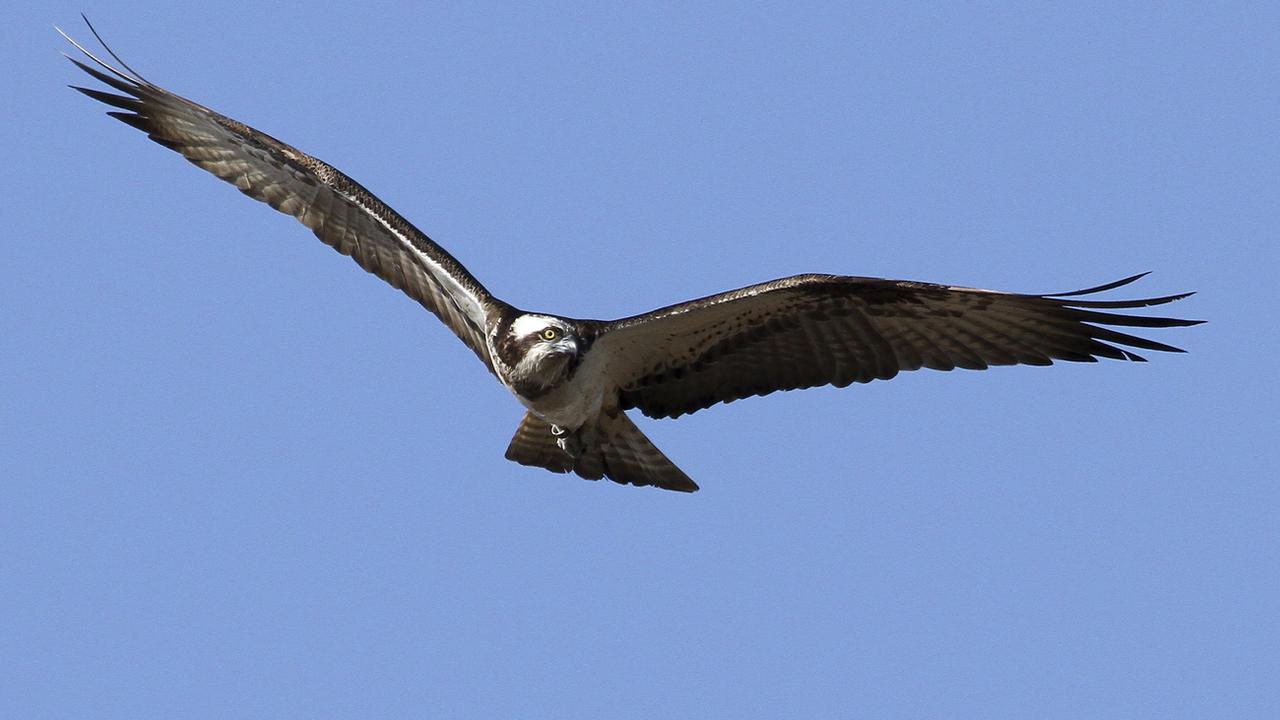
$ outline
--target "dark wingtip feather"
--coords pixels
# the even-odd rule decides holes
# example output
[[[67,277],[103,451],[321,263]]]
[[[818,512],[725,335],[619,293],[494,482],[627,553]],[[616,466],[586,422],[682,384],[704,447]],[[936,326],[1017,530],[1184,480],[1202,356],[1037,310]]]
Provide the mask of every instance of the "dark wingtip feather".
[[[128,112],[123,112],[109,111],[106,114],[139,130],[150,133],[150,131],[145,118],[136,114]]]
[[[67,56],[69,60],[91,76],[108,85],[122,92],[128,93],[137,96],[141,88],[136,83],[124,76],[115,76],[109,75],[80,61],[78,59]]]
[[[81,86],[69,85],[68,87],[105,104],[136,112],[142,107],[142,102],[135,97],[119,95]]]
[[[144,77],[130,66],[114,52],[108,44],[103,39],[84,13],[82,11],[81,16],[86,25],[99,43],[116,62],[135,77],[145,83],[147,82]]]
[[[1069,317],[1080,322],[1114,326],[1155,328],[1186,327],[1203,324],[1205,320],[1191,320],[1178,318],[1158,317],[1102,312],[1097,310],[1126,310],[1167,304],[1192,296],[1196,292],[1188,292],[1159,297],[1109,301],[1074,299],[1080,296],[1107,291],[1130,284],[1150,274],[1148,271],[1095,287],[1064,293],[1039,296],[1043,299],[1059,304]],[[1186,352],[1177,348],[1152,341],[1132,342],[1141,339],[1134,336],[1116,333],[1110,340],[1149,349],[1167,352]],[[1126,358],[1135,361],[1146,361],[1138,355]]]
[[[1151,270],[1137,274],[1109,283],[1089,288],[1067,292],[1047,294],[1043,296],[1054,298],[1070,297],[1103,292],[1130,284],[1150,274]]]
[[[1174,318],[1141,316],[1099,312],[1066,306],[1066,310],[1069,316],[1080,321],[1119,326],[1160,328],[1169,327],[1185,327],[1200,324],[1205,321],[1189,320]]]
[[[1131,300],[1102,301],[1098,300],[1080,300],[1076,299],[1061,301],[1065,304],[1076,307],[1123,309],[1146,307],[1170,303],[1192,296],[1196,292],[1186,292],[1162,297]],[[1056,296],[1046,296],[1044,297],[1056,299]]]
[[[1091,336],[1098,340],[1154,351],[1184,353],[1183,349],[1145,338],[1090,324],[1084,324],[1090,331]]]

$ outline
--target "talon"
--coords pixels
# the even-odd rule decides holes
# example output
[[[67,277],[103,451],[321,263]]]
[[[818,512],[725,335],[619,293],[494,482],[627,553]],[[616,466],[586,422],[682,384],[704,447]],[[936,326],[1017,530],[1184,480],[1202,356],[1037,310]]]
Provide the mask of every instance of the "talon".
[[[572,457],[576,459],[584,452],[585,448],[579,433],[562,428],[553,424],[551,426],[551,432],[555,439],[556,445],[563,451]]]

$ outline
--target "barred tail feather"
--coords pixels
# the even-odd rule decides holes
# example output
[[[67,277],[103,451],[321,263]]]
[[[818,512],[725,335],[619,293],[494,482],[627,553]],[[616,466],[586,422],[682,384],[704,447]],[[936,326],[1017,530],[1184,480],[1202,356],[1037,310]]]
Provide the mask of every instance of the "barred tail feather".
[[[582,453],[576,460],[557,445],[548,423],[531,413],[527,413],[506,451],[506,459],[525,465],[544,468],[557,473],[572,472],[586,479],[595,480],[606,477],[618,483],[654,487],[685,492],[695,492],[699,487],[660,451],[634,424],[626,415],[621,412],[612,417],[602,416],[599,422],[596,445]]]

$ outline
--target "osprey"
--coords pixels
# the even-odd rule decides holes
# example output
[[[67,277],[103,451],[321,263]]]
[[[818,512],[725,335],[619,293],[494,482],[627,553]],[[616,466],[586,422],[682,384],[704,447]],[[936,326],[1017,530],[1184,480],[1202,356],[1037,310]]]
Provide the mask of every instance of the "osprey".
[[[1178,348],[1102,326],[1157,328],[1195,325],[1198,321],[1103,312],[1159,305],[1181,299],[1191,293],[1136,300],[1081,299],[1134,281],[1142,275],[1071,293],[1028,295],[910,281],[814,274],[783,278],[612,321],[586,320],[520,310],[494,296],[455,258],[358,183],[331,166],[272,137],[150,83],[115,55],[90,25],[90,29],[119,68],[112,66],[60,31],[93,65],[68,56],[82,70],[122,94],[72,86],[86,95],[121,110],[107,112],[252,197],[298,219],[326,243],[421,304],[446,324],[527,410],[505,454],[510,461],[587,478],[691,492],[698,486],[643,435],[624,412],[633,408],[652,418],[673,418],[723,402],[785,390],[891,379],[904,369],[984,369],[994,365],[1051,365],[1053,360],[1095,362],[1099,357],[1143,361],[1131,348],[1180,353]]]

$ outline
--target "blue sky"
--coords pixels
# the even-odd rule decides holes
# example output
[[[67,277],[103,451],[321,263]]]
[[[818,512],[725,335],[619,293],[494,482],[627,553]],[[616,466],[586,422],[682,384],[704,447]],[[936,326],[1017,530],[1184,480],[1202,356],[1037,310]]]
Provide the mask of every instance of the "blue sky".
[[[1059,9],[1012,4],[927,5],[407,4],[275,7],[134,2],[11,8],[4,25],[6,254],[0,277],[0,715],[29,718],[114,717],[712,717],[1275,717],[1280,711],[1280,602],[1275,299],[1280,15],[1274,7],[1214,3],[1168,10],[1106,3]],[[1133,294],[1201,293],[1174,311],[1210,324],[1152,334],[1191,351],[1149,362],[906,374],[890,382],[756,398],[641,428],[704,488],[693,496],[593,483],[519,467],[501,458],[522,410],[438,321],[285,218],[197,170],[63,86],[87,80],[59,57],[55,22],[83,39],[82,9],[125,59],[153,80],[340,166],[448,248],[500,297],[528,308],[605,319],[800,271],[917,279],[1028,292],[1066,291],[1153,269]]]

